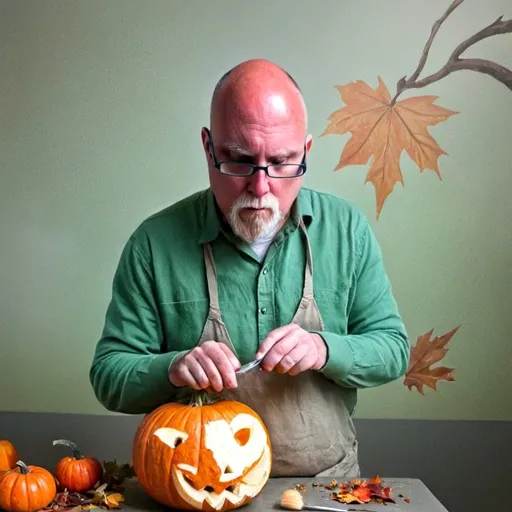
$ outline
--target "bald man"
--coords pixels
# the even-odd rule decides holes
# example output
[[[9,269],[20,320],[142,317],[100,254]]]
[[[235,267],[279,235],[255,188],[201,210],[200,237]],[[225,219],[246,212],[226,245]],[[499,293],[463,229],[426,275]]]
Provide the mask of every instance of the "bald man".
[[[264,60],[250,60],[235,67],[219,81],[212,97],[209,128],[203,127],[201,135],[211,186],[147,218],[133,233],[122,252],[101,338],[97,345],[90,376],[97,399],[109,410],[126,413],[147,413],[162,404],[178,400],[199,389],[246,403],[261,416],[270,432],[273,454],[272,476],[359,476],[357,439],[352,419],[359,389],[383,385],[405,374],[411,348],[385,271],[379,246],[364,216],[348,201],[302,187],[313,136],[307,133],[307,113],[302,94],[294,80],[281,67]],[[241,366],[255,359],[262,359],[260,367],[244,373],[237,373]]]

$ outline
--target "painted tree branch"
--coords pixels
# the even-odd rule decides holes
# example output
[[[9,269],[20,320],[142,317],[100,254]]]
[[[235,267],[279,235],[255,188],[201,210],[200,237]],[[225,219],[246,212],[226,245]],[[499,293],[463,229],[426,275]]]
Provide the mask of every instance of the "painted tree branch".
[[[420,61],[417,68],[408,80],[408,81],[413,82],[417,80],[423,69],[426,63],[430,49],[437,34],[441,26],[448,17],[458,6],[464,2],[464,0],[454,0],[453,2],[441,18],[436,21],[431,30],[431,33],[423,51]]]
[[[493,77],[505,85],[512,91],[512,71],[507,68],[489,60],[475,58],[471,59],[459,59],[449,60],[446,65],[437,72],[419,81],[404,88],[403,90],[408,89],[424,87],[445,77],[454,71],[463,70],[469,70],[483,73]]]
[[[474,58],[460,59],[461,54],[474,44],[486,38],[496,35],[508,33],[512,33],[512,20],[503,21],[501,16],[494,22],[464,41],[453,51],[445,65],[438,71],[420,80],[418,78],[422,71],[428,58],[428,54],[434,39],[442,24],[447,18],[464,0],[455,0],[441,18],[436,22],[432,28],[430,36],[426,44],[417,68],[410,78],[402,77],[397,84],[397,92],[392,101],[393,105],[404,90],[424,87],[440,80],[455,71],[464,70],[469,70],[483,73],[493,77],[502,83],[512,91],[512,71],[507,68],[489,60]]]

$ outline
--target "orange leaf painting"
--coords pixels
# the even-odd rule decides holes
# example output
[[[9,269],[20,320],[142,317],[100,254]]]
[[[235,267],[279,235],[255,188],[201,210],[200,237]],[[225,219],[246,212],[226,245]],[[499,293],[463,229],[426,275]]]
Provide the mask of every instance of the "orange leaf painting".
[[[373,155],[373,160],[364,183],[370,182],[375,186],[376,194],[378,219],[387,198],[392,192],[397,183],[404,184],[399,161],[404,150],[422,171],[430,168],[441,178],[438,163],[439,156],[447,154],[430,134],[427,128],[444,121],[457,113],[434,104],[437,96],[418,96],[394,102],[387,87],[379,76],[377,86],[375,90],[363,81],[357,81],[341,86],[336,86],[346,106],[333,112],[329,117],[330,124],[321,135],[351,133],[352,135],[345,146],[335,171],[350,165],[365,165]]]
[[[424,396],[423,385],[437,391],[437,384],[439,380],[450,381],[456,381],[452,374],[455,369],[442,366],[431,368],[431,366],[443,359],[448,351],[446,346],[460,327],[458,327],[441,336],[437,336],[431,341],[433,329],[418,338],[416,345],[412,347],[409,365],[405,377],[404,384],[411,390],[413,386]]]
[[[406,151],[422,172],[426,169],[433,170],[441,180],[438,164],[439,157],[447,154],[430,134],[427,128],[435,125],[458,113],[433,104],[438,96],[419,96],[399,101],[396,100],[404,91],[426,87],[458,71],[467,70],[484,74],[495,79],[512,91],[512,70],[492,61],[480,58],[461,58],[462,54],[476,43],[487,38],[512,32],[512,19],[506,20],[501,16],[492,23],[460,43],[449,56],[445,64],[435,72],[420,79],[436,35],[453,11],[462,4],[465,0],[453,0],[444,13],[433,25],[415,71],[409,77],[404,76],[397,81],[396,92],[393,99],[383,81],[378,76],[378,84],[375,90],[363,81],[358,81],[337,87],[346,106],[329,115],[330,124],[321,135],[352,133],[351,137],[345,147],[335,171],[350,165],[365,165],[372,155],[373,160],[365,181],[370,181],[376,189],[377,220],[387,198],[393,191],[397,183],[404,185],[400,163],[402,152]]]

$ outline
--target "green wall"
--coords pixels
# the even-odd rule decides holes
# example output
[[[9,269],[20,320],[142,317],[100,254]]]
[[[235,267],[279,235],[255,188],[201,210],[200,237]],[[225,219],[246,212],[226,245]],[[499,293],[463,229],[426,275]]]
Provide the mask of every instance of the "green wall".
[[[427,389],[425,396],[407,389],[401,381],[361,393],[357,417],[512,420],[511,373],[512,205],[511,91],[494,79],[477,72],[458,72],[424,89],[404,93],[403,98],[421,94],[439,95],[436,104],[460,113],[429,130],[448,155],[439,159],[442,181],[431,171],[420,172],[404,152],[401,162],[406,187],[398,185],[376,221],[374,188],[364,182],[368,166],[354,166],[333,173],[348,135],[321,137],[330,113],[343,106],[335,86],[362,79],[375,88],[379,74],[393,93],[398,78],[413,73],[432,26],[452,0],[335,0],[303,3],[292,0],[227,1],[39,1],[0,1],[0,343],[0,410],[105,413],[94,397],[88,378],[89,365],[109,298],[112,277],[121,249],[130,233],[144,217],[207,184],[206,166],[200,144],[200,127],[208,122],[209,94],[222,73],[243,59],[264,56],[282,65],[297,78],[309,106],[310,130],[315,138],[305,185],[345,197],[358,205],[370,219],[383,248],[385,260],[412,342],[431,329],[440,335],[461,324],[442,363],[455,368],[456,382],[440,382],[437,393]],[[424,73],[429,74],[440,68],[456,45],[500,16],[512,17],[512,5],[508,0],[466,1],[450,16],[436,38]],[[485,39],[467,52],[470,56],[490,59],[512,68],[511,34]]]

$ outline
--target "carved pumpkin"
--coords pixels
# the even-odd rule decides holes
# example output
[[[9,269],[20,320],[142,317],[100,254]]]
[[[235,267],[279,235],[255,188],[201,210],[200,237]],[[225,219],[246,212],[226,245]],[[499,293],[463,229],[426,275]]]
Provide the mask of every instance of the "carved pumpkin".
[[[48,506],[54,500],[57,490],[54,476],[49,471],[44,468],[36,466],[27,466],[22,461],[18,461],[15,468],[0,473],[0,509],[9,512],[34,512]]]
[[[62,445],[66,446],[72,450],[72,456],[65,457],[58,461],[54,472],[60,487],[69,491],[82,493],[93,489],[96,483],[102,478],[103,472],[103,468],[100,462],[93,457],[84,455],[76,444],[67,440],[62,439],[53,441],[53,445]]]
[[[166,506],[183,510],[205,510],[226,511],[241,507],[256,497],[267,483],[271,468],[271,447],[269,434],[259,415],[246,405],[235,401],[212,401],[205,392],[195,394],[193,402],[188,405],[173,403],[163,405],[153,411],[144,418],[138,428],[133,442],[133,464],[135,473],[142,487],[153,499]]]
[[[7,440],[0,440],[0,472],[6,470],[14,468],[19,458],[17,451],[13,444]]]

